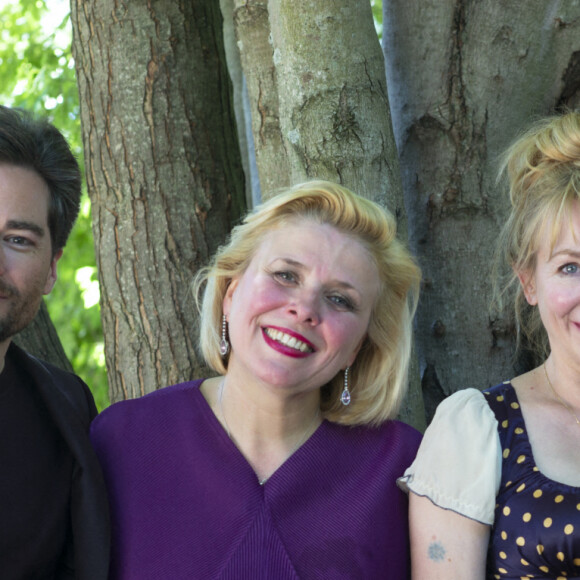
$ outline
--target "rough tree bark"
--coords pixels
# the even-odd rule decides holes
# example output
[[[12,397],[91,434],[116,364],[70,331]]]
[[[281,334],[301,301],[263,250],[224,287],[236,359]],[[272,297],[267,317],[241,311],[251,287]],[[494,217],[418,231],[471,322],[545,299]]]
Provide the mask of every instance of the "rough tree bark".
[[[498,155],[532,119],[552,112],[558,105],[578,103],[580,80],[580,3],[532,0],[524,4],[493,0],[470,2],[463,0],[389,0],[384,2],[383,42],[393,123],[400,155],[409,222],[410,239],[421,260],[426,279],[417,322],[417,342],[423,374],[424,396],[429,417],[440,398],[467,386],[483,388],[512,376],[522,368],[512,368],[513,330],[503,319],[489,316],[490,266],[495,239],[507,212],[507,195],[496,183]]]
[[[266,197],[285,185],[315,178],[327,179],[343,184],[357,192],[386,206],[398,217],[400,237],[406,239],[406,221],[396,148],[391,126],[383,57],[376,33],[368,0],[268,0],[235,1],[234,19],[243,68],[248,81],[257,164],[262,184],[262,196]],[[417,370],[413,367],[411,389],[401,414],[402,418],[421,428],[425,424]]]
[[[233,7],[232,14],[233,24],[250,103],[250,115],[257,169],[263,198],[267,198],[276,190],[290,185],[290,171],[280,127],[277,72],[273,60],[273,51],[267,0],[224,0]]]
[[[274,64],[277,72],[281,134],[290,163],[290,181],[295,182],[311,177],[319,177],[341,182],[363,195],[383,203],[405,220],[397,156],[391,125],[383,58],[375,31],[369,2],[365,0],[269,0],[269,7]]]
[[[179,0],[153,0],[146,2],[121,2],[113,0],[72,0],[73,45],[79,88],[88,191],[92,201],[93,225],[102,297],[101,306],[111,401],[133,397],[207,372],[196,354],[197,315],[189,286],[193,275],[223,240],[233,222],[244,209],[244,181],[234,124],[230,88],[223,47],[222,20],[217,1],[183,2]]]

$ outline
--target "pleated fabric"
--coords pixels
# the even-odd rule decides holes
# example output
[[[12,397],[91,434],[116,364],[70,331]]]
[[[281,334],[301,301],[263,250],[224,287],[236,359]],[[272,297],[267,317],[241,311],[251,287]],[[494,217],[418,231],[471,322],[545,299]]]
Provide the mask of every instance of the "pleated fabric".
[[[108,408],[92,423],[91,438],[103,468],[110,495],[113,526],[111,579],[135,580],[180,579],[284,580],[297,579],[381,579],[403,580],[409,577],[409,554],[406,495],[396,487],[396,480],[415,456],[421,437],[415,429],[394,420],[376,428],[341,426],[324,421],[318,429],[262,486],[248,463],[221,426],[198,389],[202,381],[194,381],[162,389],[139,399],[121,402]]]

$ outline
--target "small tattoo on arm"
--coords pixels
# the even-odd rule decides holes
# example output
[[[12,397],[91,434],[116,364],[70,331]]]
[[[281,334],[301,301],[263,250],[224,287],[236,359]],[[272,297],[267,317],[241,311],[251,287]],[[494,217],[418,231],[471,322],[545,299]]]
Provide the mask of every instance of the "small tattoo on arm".
[[[440,562],[444,560],[446,552],[444,548],[440,542],[434,542],[429,545],[428,550],[428,555],[429,559],[435,562]]]

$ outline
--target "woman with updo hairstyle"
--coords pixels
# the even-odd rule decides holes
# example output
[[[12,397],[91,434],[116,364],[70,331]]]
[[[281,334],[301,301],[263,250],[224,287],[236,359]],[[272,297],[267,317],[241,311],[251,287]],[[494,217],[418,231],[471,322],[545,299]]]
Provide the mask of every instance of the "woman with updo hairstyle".
[[[455,393],[441,404],[426,432],[417,457],[399,484],[410,491],[410,516],[413,580],[463,579],[580,578],[580,114],[572,112],[538,122],[506,151],[502,168],[509,178],[511,212],[499,238],[497,257],[512,269],[512,276],[503,288],[499,284],[494,303],[510,303],[518,334],[518,346],[533,349],[541,364],[531,371],[484,391],[470,388]]]
[[[112,503],[113,538],[111,579],[203,578],[262,579],[405,579],[409,573],[407,496],[396,486],[396,478],[415,456],[421,435],[395,418],[407,388],[407,373],[412,341],[412,322],[418,298],[421,270],[396,235],[396,222],[389,212],[343,187],[326,181],[312,181],[288,189],[258,207],[235,227],[208,267],[199,272],[194,285],[201,311],[200,348],[207,363],[219,376],[167,387],[136,400],[121,402],[106,409],[93,424],[91,437],[102,464]]]

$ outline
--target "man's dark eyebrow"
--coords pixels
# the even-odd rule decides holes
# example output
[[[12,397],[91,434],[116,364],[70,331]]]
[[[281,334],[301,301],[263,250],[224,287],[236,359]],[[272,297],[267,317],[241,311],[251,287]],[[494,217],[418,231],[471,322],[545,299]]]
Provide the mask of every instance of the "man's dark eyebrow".
[[[31,232],[39,237],[44,237],[45,233],[45,229],[33,222],[13,220],[9,220],[7,223],[7,229],[23,230]]]

